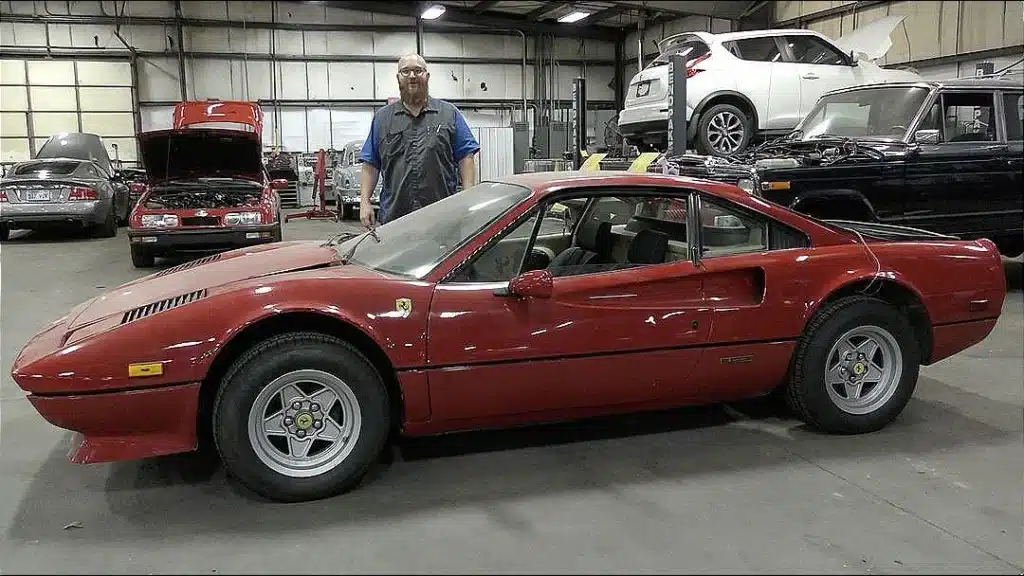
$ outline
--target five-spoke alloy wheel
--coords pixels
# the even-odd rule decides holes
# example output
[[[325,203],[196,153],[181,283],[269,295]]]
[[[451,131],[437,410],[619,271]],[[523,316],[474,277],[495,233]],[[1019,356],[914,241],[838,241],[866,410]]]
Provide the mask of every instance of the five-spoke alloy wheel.
[[[222,380],[213,408],[213,433],[217,448],[230,475],[252,491],[272,500],[290,502],[314,500],[336,495],[355,487],[377,459],[385,445],[391,427],[389,398],[381,376],[371,363],[352,346],[340,339],[320,333],[295,332],[275,336],[261,342],[237,359]]]

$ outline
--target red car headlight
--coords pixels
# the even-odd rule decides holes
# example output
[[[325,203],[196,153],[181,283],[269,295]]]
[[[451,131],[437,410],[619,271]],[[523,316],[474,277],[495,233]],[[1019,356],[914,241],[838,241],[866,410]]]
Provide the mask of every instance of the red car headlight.
[[[262,223],[262,215],[258,212],[241,212],[239,213],[229,213],[224,216],[224,222],[228,225],[253,225]]]
[[[179,225],[179,219],[177,215],[169,214],[143,214],[141,217],[141,223],[144,228],[158,228],[175,227]]]

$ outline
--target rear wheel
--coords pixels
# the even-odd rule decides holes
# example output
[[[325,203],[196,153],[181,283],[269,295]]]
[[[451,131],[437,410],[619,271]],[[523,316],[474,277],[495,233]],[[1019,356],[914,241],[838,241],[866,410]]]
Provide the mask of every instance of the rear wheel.
[[[10,229],[9,225],[5,224],[0,224],[0,241],[5,241],[9,240],[10,234]]]
[[[213,407],[213,432],[217,448],[229,473],[249,489],[271,500],[293,502],[326,498],[345,492],[356,486],[377,459],[386,442],[390,427],[389,399],[380,376],[365,357],[344,341],[320,333],[299,332],[279,335],[260,343],[237,360],[223,379]]]
[[[809,424],[825,432],[841,434],[855,434],[876,431],[888,425],[902,412],[914,391],[919,373],[920,353],[913,329],[906,317],[884,301],[866,296],[851,296],[833,302],[818,312],[809,324],[798,344],[786,392],[787,404],[798,416]]]
[[[116,237],[118,232],[118,218],[116,214],[116,206],[112,203],[109,211],[103,223],[97,226],[95,234],[99,237],[105,238]]]
[[[698,120],[696,139],[696,147],[701,154],[721,156],[727,156],[741,152],[746,149],[754,134],[754,127],[750,118],[747,114],[734,105],[725,103],[715,105],[702,113]]]
[[[154,266],[155,262],[155,258],[153,253],[142,246],[133,245],[130,247],[133,266],[137,268],[148,268]]]

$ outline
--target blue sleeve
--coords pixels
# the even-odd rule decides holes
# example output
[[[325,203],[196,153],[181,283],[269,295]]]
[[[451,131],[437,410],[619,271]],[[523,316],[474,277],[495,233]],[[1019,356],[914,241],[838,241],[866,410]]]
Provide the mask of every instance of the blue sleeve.
[[[464,117],[457,108],[455,113],[456,121],[456,127],[453,145],[453,158],[458,162],[470,155],[474,154],[480,150],[480,146],[473,134]]]
[[[362,147],[359,160],[372,166],[379,170],[381,166],[381,160],[379,155],[378,142],[378,117],[376,114],[371,123],[371,127],[368,135]]]

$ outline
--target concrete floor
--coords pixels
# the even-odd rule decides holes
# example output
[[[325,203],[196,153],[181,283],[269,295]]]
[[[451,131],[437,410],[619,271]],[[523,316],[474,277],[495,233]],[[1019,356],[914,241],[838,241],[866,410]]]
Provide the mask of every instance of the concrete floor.
[[[915,397],[896,424],[878,434],[856,437],[824,437],[764,410],[764,404],[708,408],[511,432],[477,434],[407,443],[369,486],[330,501],[288,506],[256,501],[225,479],[222,470],[193,456],[79,467],[65,460],[69,434],[48,424],[36,414],[7,375],[15,354],[32,334],[82,300],[142,274],[131,267],[124,232],[114,239],[96,240],[20,235],[2,246],[2,379],[0,383],[0,572],[154,573],[357,572],[415,572],[536,573],[540,572],[981,573],[1021,574],[1024,566],[1024,486],[1021,262],[1006,263],[1013,287],[997,329],[984,343],[923,371]],[[286,224],[285,239],[323,238],[339,225],[301,220]]]

